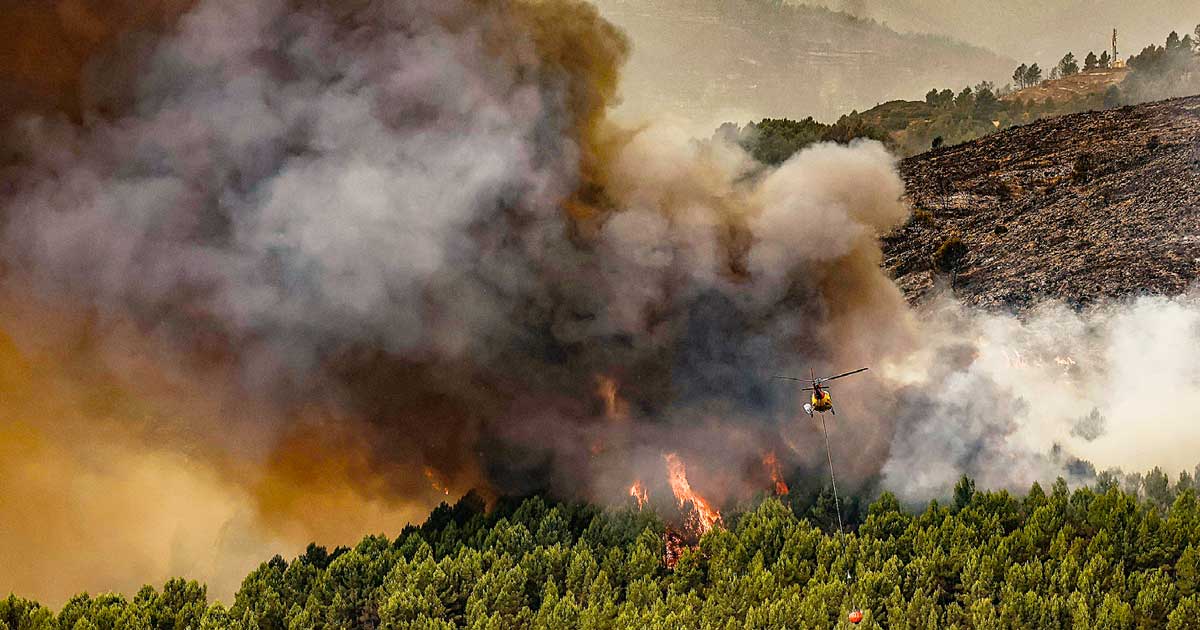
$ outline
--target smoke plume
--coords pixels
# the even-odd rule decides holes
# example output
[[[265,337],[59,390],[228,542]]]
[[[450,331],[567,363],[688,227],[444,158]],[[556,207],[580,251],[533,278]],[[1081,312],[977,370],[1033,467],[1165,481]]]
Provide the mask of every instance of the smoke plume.
[[[1195,410],[1200,398],[1200,303],[1194,293],[1172,298],[1146,297],[1078,312],[1060,303],[1046,302],[1020,316],[973,312],[949,301],[931,305],[924,319],[922,348],[895,368],[898,381],[907,373],[917,376],[902,391],[897,433],[883,471],[885,484],[914,500],[944,492],[961,474],[969,474],[985,487],[1020,488],[1062,476],[1073,482],[1089,481],[1099,466],[1141,471],[1158,465],[1171,472],[1190,471],[1196,462],[1195,447],[1200,439]]]
[[[1195,362],[1169,342],[1197,332],[1192,302],[1151,300],[1086,316],[1051,307],[1024,320],[964,312],[952,306],[915,313],[883,272],[877,239],[908,216],[893,158],[877,143],[813,146],[774,171],[762,172],[736,147],[692,140],[665,125],[623,130],[605,119],[630,42],[586,4],[569,0],[206,0],[145,12],[103,14],[87,3],[62,1],[54,19],[31,20],[15,59],[37,55],[74,14],[104,26],[58,75],[41,77],[26,63],[2,71],[66,97],[25,100],[3,136],[5,186],[1,189],[0,382],[4,392],[0,472],[0,546],[0,586],[57,602],[79,590],[129,589],[176,573],[207,580],[226,599],[249,565],[308,542],[343,543],[370,531],[395,532],[439,501],[477,487],[490,494],[541,492],[614,504],[630,501],[631,483],[656,506],[674,506],[666,458],[715,506],[775,487],[773,475],[819,477],[824,459],[820,434],[800,413],[798,392],[770,376],[873,366],[871,372],[838,383],[833,452],[854,484],[878,479],[914,499],[938,494],[965,471],[992,485],[1013,485],[1070,469],[1074,451],[1100,462],[1130,463],[1125,446],[1147,434],[1126,418],[1177,408],[1155,399],[1146,361],[1178,366],[1176,385],[1196,396]],[[1082,440],[1071,429],[1095,407],[1108,420],[1105,434]],[[1038,363],[1004,364],[1001,356],[1038,347]],[[1052,350],[1074,361],[1062,376],[1044,359]],[[1162,337],[1138,338],[1148,320]]]

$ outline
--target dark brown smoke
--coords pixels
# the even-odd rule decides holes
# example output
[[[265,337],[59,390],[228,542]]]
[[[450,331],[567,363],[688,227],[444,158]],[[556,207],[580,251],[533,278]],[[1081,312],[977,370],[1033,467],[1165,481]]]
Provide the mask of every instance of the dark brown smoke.
[[[0,74],[4,80],[4,88],[0,92],[0,114],[6,121],[21,113],[62,114],[79,121],[85,114],[97,114],[99,98],[123,78],[104,72],[112,69],[109,56],[119,49],[133,45],[138,38],[167,30],[193,4],[193,0],[48,0],[44,1],[4,0],[0,5]]]

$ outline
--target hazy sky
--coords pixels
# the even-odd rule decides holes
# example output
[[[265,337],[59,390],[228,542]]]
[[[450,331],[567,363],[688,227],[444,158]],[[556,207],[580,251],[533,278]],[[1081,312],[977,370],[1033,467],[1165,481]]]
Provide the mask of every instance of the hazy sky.
[[[875,23],[819,7],[782,7],[767,0],[599,0],[602,13],[625,30],[632,41],[633,54],[623,73],[622,94],[624,101],[618,114],[656,117],[665,114],[690,120],[699,134],[724,121],[744,122],[764,117],[802,118],[809,115],[830,122],[855,109],[862,111],[894,98],[920,98],[932,87],[960,87],[986,79],[999,80],[1010,74],[1017,61],[976,46],[970,46],[939,35],[901,34]]]
[[[1135,54],[1150,43],[1162,44],[1168,32],[1191,33],[1200,21],[1200,3],[1190,0],[991,0],[986,2],[978,0],[814,0],[811,4],[819,4],[885,22],[897,30],[939,33],[984,46],[1004,55],[1044,63],[1053,62],[1069,50],[1081,57],[1089,50],[1107,50],[1114,27],[1120,32],[1118,46],[1120,55]]]

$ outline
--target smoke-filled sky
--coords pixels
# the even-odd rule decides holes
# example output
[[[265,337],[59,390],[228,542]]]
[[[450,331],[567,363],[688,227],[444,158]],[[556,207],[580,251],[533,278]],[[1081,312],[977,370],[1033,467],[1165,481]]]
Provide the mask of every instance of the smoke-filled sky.
[[[626,92],[618,113],[630,119],[668,115],[689,121],[698,134],[727,121],[742,123],[765,117],[815,118],[829,122],[853,110],[862,111],[889,99],[921,99],[930,88],[959,90],[986,80],[1004,86],[1019,63],[1039,63],[1047,72],[1069,51],[1081,62],[1089,51],[1109,50],[1113,28],[1119,31],[1118,50],[1123,60],[1152,44],[1162,45],[1168,33],[1191,34],[1200,22],[1200,4],[1190,0],[1152,0],[1144,3],[1121,0],[803,0],[595,0],[603,14],[634,35],[633,54],[625,74]],[[847,14],[871,21],[855,23]]]
[[[816,0],[809,2],[882,22],[897,30],[941,34],[986,47],[1001,54],[1048,67],[1070,50],[1081,60],[1090,51],[1110,50],[1112,29],[1118,29],[1118,51],[1122,59],[1137,53],[1150,44],[1163,45],[1166,35],[1173,30],[1182,35],[1192,33],[1200,21],[1200,6],[1189,0],[1145,0],[1134,2],[1118,0],[997,0],[990,2],[964,2],[956,0]]]
[[[920,99],[932,87],[974,85],[983,80],[1001,81],[1018,65],[1009,57],[938,35],[902,34],[879,24],[819,7],[766,0],[597,0],[601,13],[633,36],[632,56],[623,75],[623,97],[615,115],[633,122],[670,116],[680,124],[691,123],[698,134],[707,135],[723,121],[743,123],[764,117],[815,118],[830,122],[853,110],[863,111],[889,99]]]
[[[878,236],[907,219],[894,159],[879,143],[812,147],[772,172],[759,172],[737,147],[699,141],[666,122],[625,129],[607,119],[632,42],[586,3],[501,0],[209,0],[141,6],[65,0],[32,8],[0,69],[10,78],[0,194],[0,413],[0,587],[58,603],[77,590],[125,590],[177,574],[204,580],[226,601],[247,569],[273,553],[296,554],[306,542],[348,543],[369,532],[395,533],[441,500],[480,487],[488,494],[537,492],[617,504],[640,479],[655,505],[672,506],[663,455],[676,452],[696,490],[720,505],[771,487],[761,458],[772,450],[792,478],[823,474],[821,443],[793,388],[769,376],[873,367],[835,387],[834,453],[852,486],[875,479],[914,502],[944,493],[963,472],[990,486],[1017,486],[1071,472],[1074,455],[1099,465],[1191,467],[1197,436],[1186,413],[1197,396],[1198,309],[1192,299],[1150,299],[1079,314],[1049,305],[1022,318],[970,312],[946,301],[914,312],[881,269]],[[73,52],[46,77],[32,60],[61,43]]]

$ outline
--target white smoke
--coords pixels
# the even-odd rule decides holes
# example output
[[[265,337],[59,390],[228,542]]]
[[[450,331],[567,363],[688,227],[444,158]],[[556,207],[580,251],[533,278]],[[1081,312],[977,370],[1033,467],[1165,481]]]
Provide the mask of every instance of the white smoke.
[[[1045,483],[1060,475],[1076,482],[1087,481],[1092,470],[1072,460],[1083,460],[1099,471],[1115,467],[1140,472],[1159,465],[1170,474],[1191,470],[1200,460],[1196,447],[1200,440],[1200,302],[1194,294],[1175,297],[1144,297],[1078,311],[1056,302],[1045,303],[1021,315],[977,312],[947,300],[927,307],[921,350],[890,371],[902,388],[917,395],[906,396],[888,462],[883,467],[885,485],[916,501],[945,495],[961,474],[972,475],[982,487],[1024,489],[1035,481]]]

